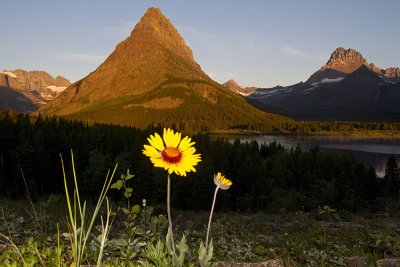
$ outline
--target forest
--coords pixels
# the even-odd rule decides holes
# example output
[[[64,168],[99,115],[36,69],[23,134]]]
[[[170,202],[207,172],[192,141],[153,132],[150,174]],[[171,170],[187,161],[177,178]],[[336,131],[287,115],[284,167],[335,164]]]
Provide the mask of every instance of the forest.
[[[348,134],[375,135],[379,134],[392,135],[398,135],[400,128],[400,123],[392,122],[372,122],[360,121],[356,122],[336,121],[296,121],[280,115],[265,112],[256,108],[251,108],[240,98],[236,96],[225,96],[211,93],[205,98],[202,94],[203,89],[210,85],[207,81],[183,79],[175,77],[169,77],[152,92],[138,95],[122,96],[109,101],[99,102],[67,116],[72,119],[82,120],[91,124],[96,123],[115,124],[139,128],[144,130],[150,127],[169,127],[186,133],[215,132],[227,130],[236,131],[253,131],[294,134],[316,134],[320,133],[329,134]],[[82,104],[87,105],[89,100],[82,100]],[[194,90],[187,90],[193,86]]]
[[[399,198],[400,182],[396,158],[392,156],[388,158],[385,178],[377,178],[374,169],[358,163],[350,154],[338,155],[322,151],[317,147],[305,152],[300,147],[286,149],[278,143],[262,144],[255,142],[244,142],[214,138],[205,134],[196,134],[191,137],[196,142],[195,147],[203,159],[196,168],[196,172],[184,177],[172,176],[172,201],[176,208],[187,210],[204,210],[209,209],[214,187],[213,176],[219,170],[234,182],[230,190],[222,192],[216,209],[220,211],[251,212],[260,211],[278,213],[288,211],[310,211],[326,205],[335,209],[356,212],[361,211],[376,212],[396,208]],[[91,124],[63,118],[30,117],[26,115],[2,112],[0,120],[0,198],[15,199],[25,199],[26,187],[35,201],[53,194],[63,194],[63,179],[60,154],[67,168],[67,175],[72,176],[71,163],[71,151],[73,151],[76,171],[82,193],[88,199],[98,195],[108,170],[113,168],[118,161],[117,178],[128,171],[135,176],[131,181],[133,202],[140,203],[144,198],[152,207],[164,203],[166,196],[164,171],[153,167],[148,159],[141,152],[148,136],[157,132],[162,134],[162,127],[154,127],[143,130],[129,127],[100,124]],[[397,128],[397,125],[354,123],[365,128]],[[352,127],[343,123],[330,123],[329,128]],[[327,127],[328,123],[315,123],[313,127]],[[117,201],[120,196],[111,192],[111,196]]]

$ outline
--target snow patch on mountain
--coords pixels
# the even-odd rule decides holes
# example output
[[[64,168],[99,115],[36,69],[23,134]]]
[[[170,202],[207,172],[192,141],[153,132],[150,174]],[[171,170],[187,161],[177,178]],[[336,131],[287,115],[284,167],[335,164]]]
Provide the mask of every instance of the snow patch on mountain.
[[[322,83],[327,83],[338,82],[344,79],[344,77],[340,77],[333,79],[325,78],[320,81]]]
[[[64,86],[61,86],[49,85],[51,86],[47,86],[47,88],[55,92],[59,93],[63,91],[68,87]]]
[[[318,82],[317,82],[310,84],[314,87],[315,87],[322,83],[334,83],[342,81],[345,77],[339,77],[337,78],[325,78]]]
[[[289,87],[270,88],[260,88],[248,96],[250,98],[265,98],[280,94],[284,94],[292,92],[293,87],[291,86],[287,86]]]
[[[13,78],[17,78],[17,74],[16,76],[13,72],[7,71],[2,71],[2,73]]]

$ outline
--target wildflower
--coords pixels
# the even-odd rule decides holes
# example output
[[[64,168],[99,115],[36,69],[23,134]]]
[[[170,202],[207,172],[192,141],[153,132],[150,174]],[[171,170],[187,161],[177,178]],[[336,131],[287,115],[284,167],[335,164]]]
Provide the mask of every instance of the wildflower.
[[[173,172],[181,176],[186,176],[187,172],[196,171],[195,167],[201,160],[201,154],[195,154],[196,150],[193,146],[195,143],[191,142],[191,138],[187,137],[181,139],[181,133],[174,133],[174,131],[170,129],[163,129],[163,139],[156,133],[147,139],[150,145],[144,145],[143,154],[149,157],[154,166],[157,167],[163,168],[168,171],[167,184],[167,200],[168,230],[166,241],[167,249],[174,259],[179,259],[176,254],[173,233],[173,229],[171,216],[170,199],[171,199],[170,195],[171,181],[170,176]],[[182,266],[182,263],[174,263],[174,266]]]
[[[232,182],[219,172],[215,175],[214,176],[214,182],[217,187],[222,189],[225,190],[229,189],[232,184]]]
[[[232,184],[232,181],[228,179],[223,175],[219,172],[218,171],[216,175],[214,175],[214,182],[216,186],[210,214],[209,219],[207,230],[205,247],[206,252],[208,247],[208,242],[209,234],[211,226],[211,222],[215,204],[216,200],[217,193],[220,188],[224,190],[225,190],[229,189]]]
[[[162,138],[156,133],[147,139],[150,145],[144,145],[143,154],[149,157],[154,166],[163,168],[168,171],[169,174],[175,173],[181,176],[186,176],[187,172],[196,171],[194,167],[201,161],[201,154],[195,154],[196,150],[193,146],[196,143],[191,142],[191,138],[187,137],[181,139],[181,133],[174,133],[174,131],[170,129],[164,129]]]

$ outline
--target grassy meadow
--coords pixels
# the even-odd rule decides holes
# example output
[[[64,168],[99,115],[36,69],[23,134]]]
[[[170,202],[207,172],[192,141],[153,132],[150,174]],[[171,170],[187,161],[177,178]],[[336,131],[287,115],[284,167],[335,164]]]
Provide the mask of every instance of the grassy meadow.
[[[256,213],[216,213],[212,223],[211,234],[214,248],[213,261],[260,262],[270,259],[281,259],[288,266],[345,266],[346,258],[357,256],[367,257],[373,262],[378,259],[400,256],[400,217],[392,214],[371,214],[357,215],[346,212],[337,212],[327,206],[313,212],[305,213],[301,212],[276,214]],[[19,201],[1,200],[0,226],[1,240],[0,266],[70,266],[74,260],[69,228],[67,222],[66,198],[59,196],[51,196],[33,205],[28,201]],[[103,251],[103,266],[162,266],[153,257],[169,258],[161,253],[149,252],[149,245],[161,241],[164,246],[167,223],[164,206],[150,207],[138,202],[134,213],[125,214],[121,208],[127,203],[115,202],[112,206],[112,224],[106,245]],[[173,210],[174,232],[178,239],[185,235],[188,248],[185,259],[185,267],[198,262],[197,252],[201,240],[204,241],[208,216],[208,212],[196,212]],[[97,218],[90,236],[82,264],[96,264],[99,251],[99,237],[101,233],[101,219]],[[105,210],[101,209],[100,216],[105,216]]]

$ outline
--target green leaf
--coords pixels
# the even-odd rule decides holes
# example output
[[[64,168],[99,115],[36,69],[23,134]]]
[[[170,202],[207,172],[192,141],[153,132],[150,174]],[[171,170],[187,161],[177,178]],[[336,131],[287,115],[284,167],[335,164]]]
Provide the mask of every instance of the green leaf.
[[[146,230],[142,227],[141,228],[140,226],[136,228],[136,234],[144,236],[146,234]]]
[[[125,181],[132,179],[135,175],[131,175],[129,172],[129,168],[127,171],[127,174],[125,178]]]
[[[201,263],[205,258],[206,254],[206,252],[205,247],[202,241],[201,241],[198,253],[199,253],[199,259]]]
[[[139,205],[135,205],[131,208],[131,212],[136,214],[140,212],[140,206]]]
[[[168,227],[168,231],[166,237],[166,246],[168,254],[172,256],[173,255],[172,244],[171,238],[172,234],[172,230],[171,227]]]
[[[116,189],[119,190],[121,189],[123,185],[123,181],[121,180],[117,180],[116,182],[112,184],[110,188]]]
[[[119,239],[115,239],[115,243],[117,246],[126,247],[128,245],[128,241],[126,239],[120,238]]]
[[[124,194],[125,197],[128,198],[132,195],[133,189],[131,188],[126,188]]]
[[[206,249],[202,241],[201,241],[199,249],[199,261],[200,267],[209,267],[214,265],[211,262],[213,254],[213,248],[212,239],[211,242],[210,241],[207,251]]]
[[[126,188],[125,191],[131,193],[133,192],[133,188]]]
[[[129,210],[126,208],[122,207],[122,209],[121,209],[124,214],[127,215],[129,214]]]
[[[188,247],[186,243],[186,238],[184,234],[182,238],[180,241],[177,246],[178,250],[182,253],[182,252],[184,253],[188,251]]]

